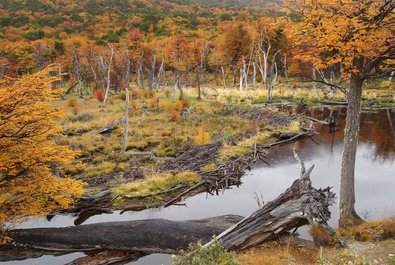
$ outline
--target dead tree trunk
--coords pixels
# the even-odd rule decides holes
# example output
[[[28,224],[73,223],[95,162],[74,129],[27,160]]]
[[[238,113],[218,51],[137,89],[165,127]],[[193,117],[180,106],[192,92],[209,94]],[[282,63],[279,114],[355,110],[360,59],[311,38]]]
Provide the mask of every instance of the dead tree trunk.
[[[340,209],[340,214],[339,227],[345,227],[361,223],[362,219],[357,214],[355,210],[355,182],[354,178],[357,146],[359,134],[360,116],[361,100],[363,80],[354,74],[352,73],[350,83],[350,90],[348,94],[348,102],[346,122],[344,133],[344,148],[342,160],[340,192],[340,201],[339,205]]]
[[[141,220],[136,221],[103,223],[86,225],[63,228],[47,228],[21,229],[9,231],[8,235],[13,239],[16,244],[30,247],[40,250],[65,251],[63,252],[76,251],[99,250],[101,249],[112,250],[130,250],[157,253],[175,253],[180,250],[186,249],[190,243],[201,240],[205,243],[209,242],[214,235],[218,235],[223,231],[241,220],[244,217],[229,215],[227,216],[215,217],[201,220],[181,221],[173,221],[161,219]]]
[[[131,63],[129,58],[127,58],[126,67],[126,71],[124,80],[125,92],[126,99],[125,100],[125,129],[123,143],[122,152],[125,153],[127,148],[127,144],[129,129],[129,100],[130,102],[129,95],[129,88],[128,90],[131,72]]]
[[[223,66],[221,66],[221,71],[222,75],[223,85],[224,89],[228,89],[226,84],[226,80],[225,71]]]
[[[196,83],[198,90],[198,98],[200,101],[201,97],[201,92],[200,77],[199,65],[196,65],[195,68],[195,75]]]
[[[99,57],[99,61],[104,78],[105,82],[105,87],[104,92],[105,90],[104,99],[102,105],[102,107],[105,107],[106,104],[109,96],[109,94],[111,83],[111,73],[114,57],[114,48],[112,44],[108,44],[110,55],[108,61],[104,61],[106,60],[101,56]]]
[[[275,238],[286,232],[304,225],[309,224],[318,225],[324,228],[329,234],[334,235],[334,231],[328,226],[327,222],[331,217],[328,207],[334,203],[335,194],[328,188],[322,190],[318,190],[312,187],[310,177],[311,172],[315,166],[311,167],[306,171],[303,161],[298,158],[302,166],[301,177],[295,181],[291,187],[289,188],[275,200],[268,203],[245,219],[222,233],[205,246],[209,246],[215,240],[219,240],[224,248],[230,250],[241,250],[261,244],[264,242]]]

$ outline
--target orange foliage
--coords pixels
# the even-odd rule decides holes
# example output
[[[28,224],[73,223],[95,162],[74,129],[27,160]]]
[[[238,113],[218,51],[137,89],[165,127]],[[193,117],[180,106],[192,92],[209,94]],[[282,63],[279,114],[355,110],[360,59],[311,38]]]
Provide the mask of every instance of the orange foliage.
[[[173,123],[174,122],[178,121],[181,115],[179,111],[174,110],[170,110],[172,111],[169,111],[170,119]]]
[[[11,79],[0,82],[0,129],[0,227],[7,222],[17,221],[24,217],[34,215],[44,215],[59,208],[68,208],[76,197],[82,196],[83,190],[83,183],[66,177],[59,177],[54,174],[74,159],[75,153],[64,146],[58,146],[54,139],[60,135],[62,129],[57,122],[64,115],[60,108],[52,106],[49,101],[58,99],[63,91],[59,89],[52,90],[48,89],[50,83],[57,79],[49,76],[50,68],[45,70],[32,75],[26,75],[17,80]]]
[[[104,91],[102,89],[98,89],[100,90],[97,90],[95,95],[97,100],[100,102],[103,102],[104,100]]]

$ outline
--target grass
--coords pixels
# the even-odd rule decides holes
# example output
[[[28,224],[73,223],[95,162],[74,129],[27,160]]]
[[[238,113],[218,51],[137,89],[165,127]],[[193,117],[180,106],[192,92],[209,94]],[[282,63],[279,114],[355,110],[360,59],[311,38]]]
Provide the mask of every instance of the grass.
[[[169,189],[175,186],[180,183],[183,183],[188,185],[192,185],[198,182],[200,179],[199,175],[193,172],[183,172],[174,174],[170,173],[161,176],[156,174],[148,177],[146,179],[125,184],[123,184],[115,188],[111,191],[116,194],[139,195],[145,195],[155,193]]]
[[[382,240],[393,238],[395,238],[395,216],[384,220],[368,222],[365,222],[360,225],[353,227],[349,229],[338,229],[337,233],[342,236],[351,237],[359,241],[368,242]]]
[[[201,243],[193,244],[189,245],[188,252],[182,254],[178,256],[173,256],[173,264],[176,265],[219,265],[217,264],[224,265],[242,265],[236,258],[236,253],[234,252],[225,251],[222,247],[218,241],[216,241],[208,247],[204,248]]]
[[[254,144],[271,143],[277,139],[280,132],[299,132],[301,131],[300,127],[300,123],[297,121],[293,121],[289,126],[280,128],[275,130],[268,130],[259,132],[252,136],[241,141],[234,146],[228,145],[230,144],[225,144],[223,148],[220,149],[219,153],[219,157],[221,162],[225,162],[227,160],[232,157],[246,157],[252,155],[253,149]]]

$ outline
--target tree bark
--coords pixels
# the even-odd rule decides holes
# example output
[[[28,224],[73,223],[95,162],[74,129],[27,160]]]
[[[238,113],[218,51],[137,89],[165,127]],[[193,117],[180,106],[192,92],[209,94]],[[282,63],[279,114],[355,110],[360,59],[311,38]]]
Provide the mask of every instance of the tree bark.
[[[310,175],[314,167],[313,166],[306,170],[303,162],[295,153],[295,157],[298,159],[302,166],[301,177],[294,182],[284,193],[274,200],[264,205],[251,215],[227,230],[206,245],[207,247],[216,240],[219,240],[224,248],[228,250],[243,250],[258,245],[275,238],[287,232],[307,224],[317,225],[325,229],[331,236],[336,235],[332,228],[328,226],[327,222],[331,215],[328,208],[334,201],[335,194],[331,192],[329,188],[317,190],[311,186]]]
[[[175,253],[180,250],[187,248],[190,243],[201,240],[205,243],[209,242],[213,236],[219,234],[244,218],[240,216],[229,215],[199,220],[183,221],[173,221],[161,219],[154,219],[123,222],[114,222],[94,224],[61,228],[42,228],[10,230],[7,235],[11,237],[15,243],[41,250],[64,251],[63,252],[97,250],[103,249],[110,250],[125,250],[140,251],[154,253]]]
[[[201,97],[201,92],[200,77],[199,67],[197,64],[195,67],[195,75],[196,83],[198,90],[198,98],[200,101]]]
[[[350,83],[350,90],[348,94],[348,102],[346,122],[344,133],[344,149],[342,159],[340,193],[340,201],[339,205],[340,209],[340,214],[339,227],[347,227],[361,223],[362,219],[357,214],[355,210],[355,170],[356,154],[359,134],[360,116],[361,100],[363,80],[354,74],[352,73]]]

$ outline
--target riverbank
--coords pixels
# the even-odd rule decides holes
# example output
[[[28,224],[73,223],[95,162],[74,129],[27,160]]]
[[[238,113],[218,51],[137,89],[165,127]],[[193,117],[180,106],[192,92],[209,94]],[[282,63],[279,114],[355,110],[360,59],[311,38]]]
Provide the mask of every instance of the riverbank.
[[[283,138],[285,133],[292,137],[292,133],[299,133],[306,124],[300,115],[294,114],[305,110],[297,108],[293,111],[285,106],[299,104],[302,98],[310,105],[325,102],[339,103],[343,100],[340,92],[326,95],[322,89],[280,89],[275,93],[276,103],[267,105],[255,104],[265,100],[265,90],[252,90],[247,93],[234,90],[203,88],[204,100],[196,100],[194,88],[185,89],[183,99],[174,101],[172,90],[164,89],[160,92],[135,89],[130,90],[129,121],[128,139],[126,145],[126,152],[121,151],[125,133],[125,93],[111,96],[106,107],[101,107],[101,95],[97,94],[89,98],[76,98],[71,96],[66,100],[57,102],[57,105],[66,109],[67,117],[63,124],[65,134],[58,142],[75,150],[80,154],[76,163],[67,167],[61,174],[70,175],[87,183],[86,188],[86,195],[94,195],[104,191],[110,191],[104,201],[95,204],[96,208],[110,205],[112,209],[140,210],[165,205],[170,202],[177,202],[189,189],[190,195],[209,190],[213,187],[202,187],[203,176],[210,174],[216,176],[211,182],[218,182],[218,170],[236,159],[257,159],[256,144],[270,144]],[[389,90],[371,89],[364,95],[371,108],[393,103],[393,96]],[[238,185],[241,172],[232,172],[237,175],[231,184]],[[77,205],[78,211],[87,207],[86,202],[82,207]],[[259,158],[264,159],[264,154],[260,153]]]
[[[300,116],[281,111],[274,107],[254,108],[246,104],[228,104],[214,99],[200,100],[188,96],[190,92],[181,100],[173,101],[173,96],[167,89],[162,93],[137,89],[130,92],[131,101],[129,107],[130,116],[126,152],[121,151],[125,134],[125,94],[111,96],[106,107],[102,109],[99,98],[79,98],[71,97],[64,101],[58,101],[57,105],[66,109],[67,117],[63,122],[64,136],[57,140],[59,144],[68,146],[79,153],[78,159],[74,164],[67,167],[60,175],[69,175],[86,183],[86,193],[88,197],[109,190],[112,198],[105,197],[106,201],[95,206],[99,207],[110,204],[113,209],[141,210],[150,207],[157,207],[178,197],[191,188],[211,178],[213,182],[219,182],[221,171],[236,160],[240,163],[250,159],[264,159],[264,154],[256,150],[256,144],[269,144],[279,140],[292,137],[301,132],[304,121]],[[228,177],[226,185],[237,184],[244,171],[241,169]],[[201,185],[194,192],[208,190]]]

